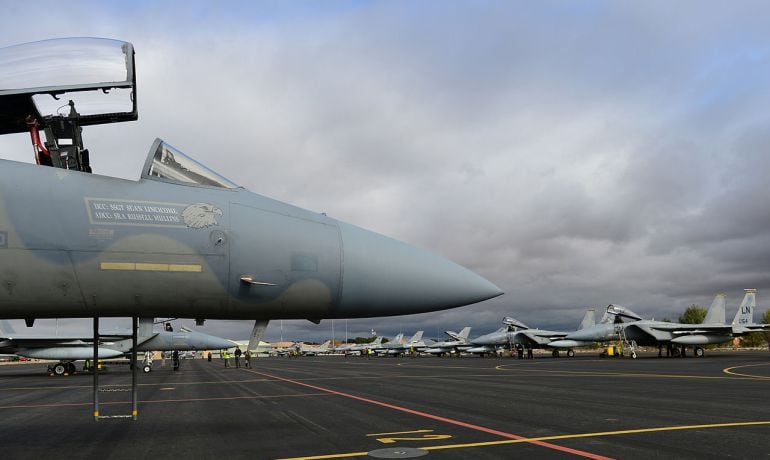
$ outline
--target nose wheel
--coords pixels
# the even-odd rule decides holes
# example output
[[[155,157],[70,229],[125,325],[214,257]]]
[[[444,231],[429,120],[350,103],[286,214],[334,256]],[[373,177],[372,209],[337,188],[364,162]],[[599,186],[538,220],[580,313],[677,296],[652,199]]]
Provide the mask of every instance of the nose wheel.
[[[51,367],[49,365],[48,371],[54,375],[60,376],[67,374],[76,374],[76,368],[74,363],[70,362],[60,362]]]

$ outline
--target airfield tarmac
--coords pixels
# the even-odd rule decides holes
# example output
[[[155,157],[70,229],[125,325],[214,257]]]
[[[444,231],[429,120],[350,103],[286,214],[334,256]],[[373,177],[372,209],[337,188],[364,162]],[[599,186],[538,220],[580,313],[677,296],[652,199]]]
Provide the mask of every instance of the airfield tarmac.
[[[58,377],[45,375],[45,364],[0,365],[0,458],[37,460],[55,455],[105,459],[166,458],[224,459],[353,458],[404,458],[423,453],[425,458],[459,459],[476,458],[767,458],[770,454],[770,352],[713,352],[705,358],[659,359],[647,354],[638,359],[600,359],[593,354],[557,359],[538,354],[534,360],[503,358],[371,358],[351,357],[253,358],[253,369],[225,369],[221,361],[184,360],[178,373],[157,360],[152,374],[139,374],[139,420],[95,420],[91,416],[92,376],[86,374]],[[129,414],[130,393],[103,393],[102,414]],[[130,384],[128,366],[113,366],[100,376],[102,383]]]

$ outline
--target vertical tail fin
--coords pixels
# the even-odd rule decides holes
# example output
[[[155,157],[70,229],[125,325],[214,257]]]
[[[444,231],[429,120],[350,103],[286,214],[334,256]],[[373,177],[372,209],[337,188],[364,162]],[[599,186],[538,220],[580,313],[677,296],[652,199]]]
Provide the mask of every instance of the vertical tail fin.
[[[757,290],[755,289],[745,289],[746,293],[740,306],[732,323],[734,325],[745,325],[753,323],[753,313],[756,302],[755,298]]]
[[[595,309],[588,309],[585,314],[577,330],[587,329],[585,328],[591,327],[595,325]]]
[[[471,329],[471,327],[465,327],[458,333],[458,337],[462,340],[467,340],[469,336]]]
[[[382,342],[383,337],[381,336],[377,336],[373,342],[371,342],[371,345],[380,345]]]
[[[412,337],[409,342],[412,343],[420,341],[422,338],[424,331],[417,331]]]
[[[706,315],[704,320],[704,324],[725,324],[726,319],[725,306],[726,295],[719,292],[715,297]]]
[[[391,343],[398,344],[402,344],[404,335],[402,334],[404,333],[400,333],[396,336],[395,336],[391,342]]]

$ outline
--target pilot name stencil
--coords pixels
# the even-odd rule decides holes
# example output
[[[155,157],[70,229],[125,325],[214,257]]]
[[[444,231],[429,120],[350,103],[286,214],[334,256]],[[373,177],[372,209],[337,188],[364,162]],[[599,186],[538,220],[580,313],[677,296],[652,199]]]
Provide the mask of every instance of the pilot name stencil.
[[[176,203],[166,203],[112,199],[90,198],[84,198],[91,224],[154,226],[173,227],[204,228],[218,224],[217,217],[222,215],[222,211],[213,205],[205,203],[184,204]]]

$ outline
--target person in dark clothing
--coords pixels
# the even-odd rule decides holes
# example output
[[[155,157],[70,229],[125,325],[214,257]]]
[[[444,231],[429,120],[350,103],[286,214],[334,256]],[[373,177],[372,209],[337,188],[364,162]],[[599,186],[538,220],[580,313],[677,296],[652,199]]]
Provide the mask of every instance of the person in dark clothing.
[[[242,354],[241,348],[237,347],[234,353],[235,363],[235,367],[238,368],[240,367],[240,358]]]
[[[172,358],[173,370],[175,371],[179,370],[180,364],[179,352],[175,349],[172,354]]]

